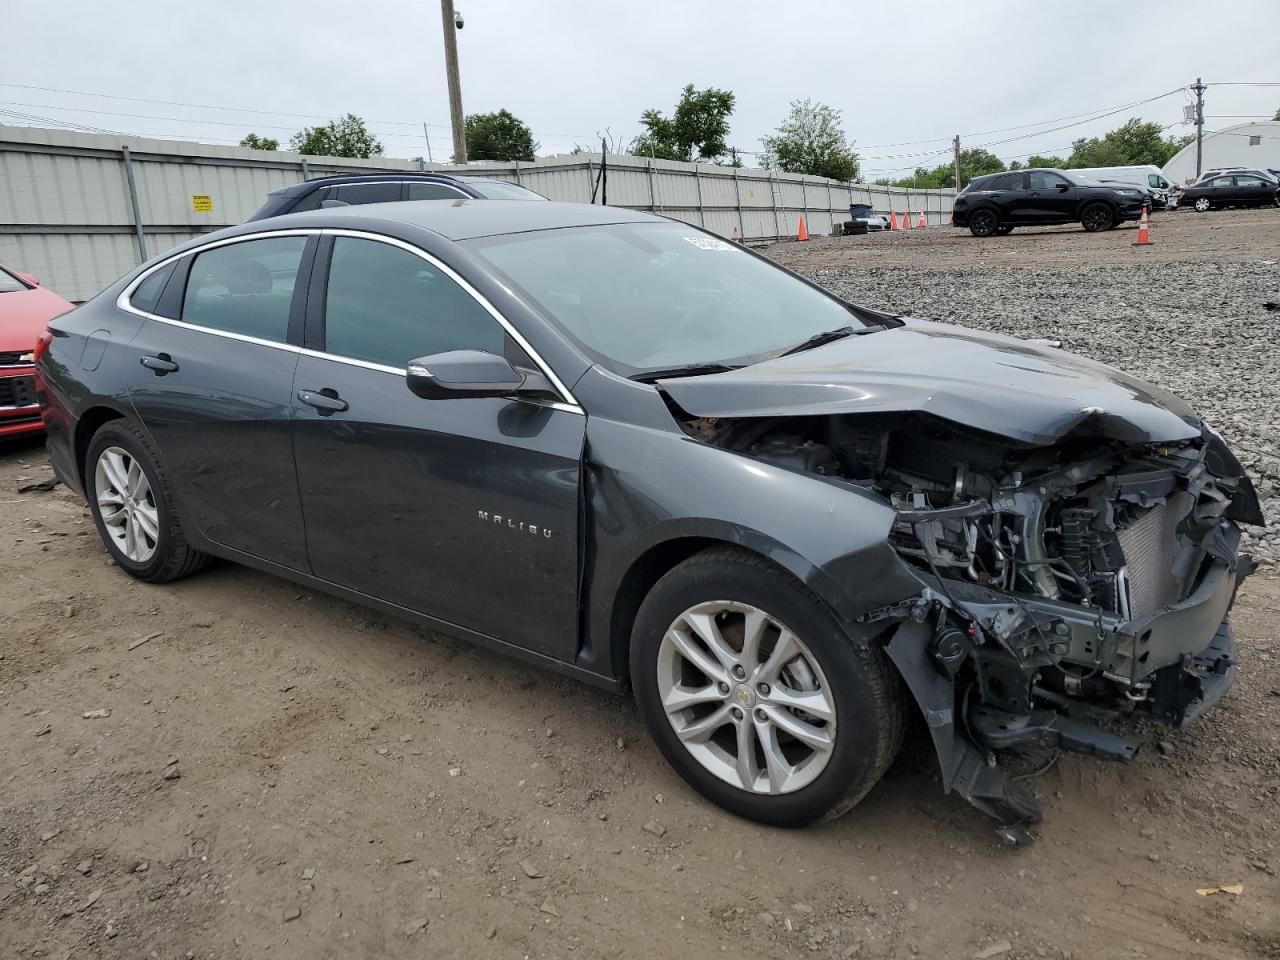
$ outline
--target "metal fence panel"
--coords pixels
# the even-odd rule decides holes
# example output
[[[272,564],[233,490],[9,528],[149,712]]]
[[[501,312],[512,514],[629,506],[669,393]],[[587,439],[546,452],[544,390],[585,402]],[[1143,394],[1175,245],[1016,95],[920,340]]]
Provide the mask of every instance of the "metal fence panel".
[[[326,158],[143,138],[0,126],[0,262],[35,274],[69,299],[84,300],[140,263],[142,246],[151,258],[192,237],[243,221],[260,207],[269,191],[311,177],[358,172],[438,171],[491,177],[520,184],[557,201],[596,202],[654,212],[730,237],[754,241],[794,236],[802,214],[812,235],[827,233],[846,218],[850,202],[869,203],[879,213],[927,212],[930,226],[948,222],[953,191],[923,191],[836,182],[816,177],[640,157],[587,154],[547,158],[528,163],[477,163],[462,167],[405,160]],[[140,237],[126,168],[131,168],[141,226]],[[607,184],[599,184],[602,159],[607,163]]]

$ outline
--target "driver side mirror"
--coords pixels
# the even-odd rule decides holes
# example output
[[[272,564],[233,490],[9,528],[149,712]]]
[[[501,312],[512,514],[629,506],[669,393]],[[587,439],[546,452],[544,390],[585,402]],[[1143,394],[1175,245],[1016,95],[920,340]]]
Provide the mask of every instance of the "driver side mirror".
[[[504,397],[519,393],[548,393],[552,387],[539,372],[518,370],[507,360],[494,354],[477,350],[458,350],[426,356],[410,361],[406,369],[406,383],[411,392],[424,399],[446,399],[490,397]]]
[[[1060,192],[1066,193],[1070,188],[1069,184],[1063,183],[1056,183],[1056,189]]]

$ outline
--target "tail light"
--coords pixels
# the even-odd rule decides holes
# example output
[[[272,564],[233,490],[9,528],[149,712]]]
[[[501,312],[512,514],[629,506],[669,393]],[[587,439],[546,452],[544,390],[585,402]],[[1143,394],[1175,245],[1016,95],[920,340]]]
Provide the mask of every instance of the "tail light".
[[[53,338],[53,334],[46,330],[38,336],[34,350],[32,354],[32,363],[38,363],[47,351]]]

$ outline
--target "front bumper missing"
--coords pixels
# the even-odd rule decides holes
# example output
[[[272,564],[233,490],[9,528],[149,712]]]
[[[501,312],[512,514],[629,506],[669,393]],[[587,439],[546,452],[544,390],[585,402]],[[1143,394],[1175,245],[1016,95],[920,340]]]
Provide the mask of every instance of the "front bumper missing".
[[[996,751],[1032,747],[1078,752],[1128,763],[1137,753],[1137,745],[1075,716],[1091,714],[1090,706],[1036,690],[1062,710],[984,703],[966,711],[952,678],[929,653],[935,629],[927,620],[911,619],[894,630],[886,650],[914,695],[927,722],[940,763],[944,792],[954,791],[1000,823],[996,833],[1007,844],[1024,844],[1034,840],[1029,828],[1040,821],[1042,814],[1030,787],[1009,777],[997,764]],[[1143,678],[1148,706],[1155,717],[1177,725],[1188,723],[1216,704],[1230,690],[1236,663],[1228,612],[1239,584],[1253,571],[1252,558],[1234,555],[1234,540],[1225,558],[1214,562],[1191,595],[1151,616],[1133,622],[1058,602],[1019,597],[1020,604],[1037,624],[1036,633],[1064,621],[1069,629],[1047,634],[1056,641],[1088,644],[1097,665],[1114,654],[1132,665],[1131,674]],[[947,581],[960,615],[984,621],[984,629],[1009,622],[1007,601],[985,589]]]

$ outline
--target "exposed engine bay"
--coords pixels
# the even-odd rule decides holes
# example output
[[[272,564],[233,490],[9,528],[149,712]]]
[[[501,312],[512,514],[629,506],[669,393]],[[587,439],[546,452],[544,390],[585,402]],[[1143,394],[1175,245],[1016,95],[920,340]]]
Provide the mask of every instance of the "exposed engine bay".
[[[1261,523],[1256,497],[1234,458],[1210,430],[1195,439],[1135,446],[1082,427],[1050,445],[1030,445],[965,427],[924,412],[803,417],[684,419],[685,430],[699,440],[783,467],[856,485],[884,499],[898,512],[888,542],[923,585],[919,595],[866,615],[864,627],[881,641],[921,705],[943,764],[944,783],[1002,822],[1002,839],[1025,843],[1040,814],[1030,790],[1001,771],[1003,760],[1017,754],[1073,750],[1122,761],[1132,759],[1137,747],[1104,727],[1113,719],[1140,711],[1177,725],[1197,715],[1226,693],[1234,666],[1227,614],[1238,583],[1253,569],[1249,557],[1236,557],[1240,537],[1234,521]]]

